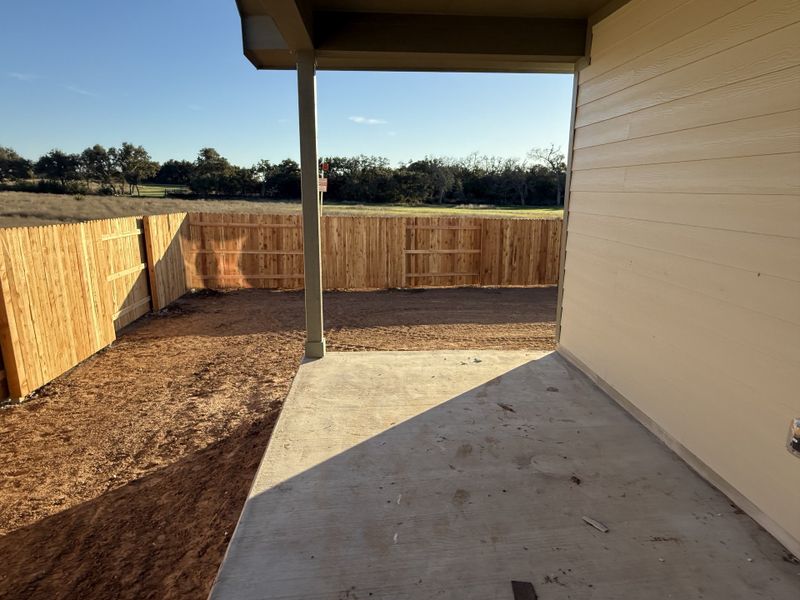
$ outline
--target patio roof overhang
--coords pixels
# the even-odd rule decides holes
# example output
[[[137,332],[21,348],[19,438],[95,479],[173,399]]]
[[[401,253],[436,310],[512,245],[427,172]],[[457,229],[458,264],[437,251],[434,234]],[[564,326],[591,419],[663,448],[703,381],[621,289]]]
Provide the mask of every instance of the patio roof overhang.
[[[627,0],[236,0],[242,23],[244,55],[259,69],[297,69],[304,256],[304,282],[307,358],[322,358],[325,354],[322,301],[322,278],[317,138],[316,71],[320,69],[349,70],[517,72],[574,73],[580,61],[589,59],[592,26],[626,4]],[[574,115],[576,94],[571,107]]]
[[[577,61],[586,55],[588,23],[619,7],[624,2],[603,0],[459,0],[410,0],[399,2],[384,0],[237,0],[242,23],[244,53],[257,69],[295,69],[298,52],[313,51],[317,69],[354,70],[536,72],[572,73]]]

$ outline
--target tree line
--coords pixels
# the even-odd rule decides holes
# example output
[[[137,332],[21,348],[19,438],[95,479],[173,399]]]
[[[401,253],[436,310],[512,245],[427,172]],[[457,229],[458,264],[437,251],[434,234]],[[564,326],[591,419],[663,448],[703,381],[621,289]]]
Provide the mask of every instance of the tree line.
[[[194,161],[169,159],[163,163],[156,162],[144,148],[126,142],[117,147],[106,148],[98,144],[73,154],[54,149],[33,161],[23,158],[11,148],[0,147],[0,189],[65,193],[90,193],[121,195],[138,193],[138,186],[145,184],[161,184],[181,187],[169,195],[187,197],[243,197],[285,199],[300,198],[300,166],[289,158],[275,164],[265,159],[250,167],[234,165],[213,148],[202,148]],[[336,201],[367,203],[484,203],[525,206],[562,204],[566,167],[564,157],[559,148],[552,146],[545,148],[534,148],[523,158],[502,158],[473,154],[461,159],[429,157],[392,166],[388,159],[374,156],[332,157],[324,159],[327,167],[328,187],[326,198]]]

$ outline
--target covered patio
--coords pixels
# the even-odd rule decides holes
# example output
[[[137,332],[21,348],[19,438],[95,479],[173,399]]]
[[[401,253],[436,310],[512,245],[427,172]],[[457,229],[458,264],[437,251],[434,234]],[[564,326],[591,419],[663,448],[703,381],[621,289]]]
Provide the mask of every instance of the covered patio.
[[[796,555],[800,549],[800,465],[786,436],[800,417],[800,321],[796,310],[800,299],[800,71],[800,8],[795,0],[712,1],[704,0],[437,1],[392,3],[381,0],[239,0],[245,54],[258,69],[297,69],[302,183],[306,356],[269,446],[212,593],[213,598],[512,598],[511,581],[529,582],[513,591],[517,598],[797,598],[800,583]],[[326,356],[323,321],[315,76],[317,69],[542,72],[574,73],[557,315],[557,355],[502,352],[370,353]]]
[[[511,581],[530,582],[540,598],[667,598],[788,599],[796,596],[800,567],[787,561],[783,547],[555,353],[508,351],[334,353],[301,366],[257,474],[211,596],[216,600],[381,598],[386,599],[451,598],[475,600],[514,598]],[[583,521],[586,516],[609,528],[606,534]]]

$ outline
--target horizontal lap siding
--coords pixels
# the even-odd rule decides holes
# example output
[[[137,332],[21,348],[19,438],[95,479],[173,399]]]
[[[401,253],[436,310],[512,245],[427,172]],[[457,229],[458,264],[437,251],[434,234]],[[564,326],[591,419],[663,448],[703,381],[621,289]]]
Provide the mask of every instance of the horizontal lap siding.
[[[784,449],[790,419],[800,415],[800,316],[800,7],[796,0],[634,0],[594,27],[591,65],[580,71],[574,139],[560,344],[747,498],[767,518],[762,520],[784,541],[800,545],[800,463]]]

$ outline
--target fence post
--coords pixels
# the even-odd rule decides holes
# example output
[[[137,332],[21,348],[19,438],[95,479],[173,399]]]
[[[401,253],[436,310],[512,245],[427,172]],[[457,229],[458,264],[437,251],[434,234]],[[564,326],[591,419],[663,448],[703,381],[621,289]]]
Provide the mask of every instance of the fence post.
[[[157,261],[153,244],[153,232],[151,228],[150,216],[146,215],[142,217],[146,264],[147,266],[148,280],[150,288],[150,296],[151,310],[156,311],[160,310],[161,306],[160,307],[158,284],[156,273],[156,263]]]
[[[8,251],[8,241],[4,232],[0,231],[0,350],[2,354],[3,369],[4,373],[2,385],[5,389],[0,392],[14,398],[20,398],[26,395],[28,386],[25,376],[24,369],[18,360],[16,354],[19,348],[15,319],[13,309],[9,310],[7,302],[11,302],[11,295],[5,257]]]
[[[400,254],[402,267],[400,271],[400,283],[399,288],[408,288],[407,277],[407,272],[408,268],[407,263],[409,259],[406,257],[405,250],[407,249],[408,223],[409,219],[406,217],[400,217],[401,222],[400,229]]]
[[[92,264],[89,257],[89,244],[95,241],[87,241],[87,233],[88,223],[80,223],[76,225],[78,226],[81,240],[81,248],[79,249],[82,256],[83,267],[85,271],[85,285],[87,290],[89,301],[88,311],[90,312],[93,326],[95,341],[98,348],[104,347],[99,321],[99,300],[97,291],[95,287],[94,275],[92,272]]]
[[[487,219],[480,219],[480,234],[479,247],[480,251],[479,253],[478,270],[479,274],[478,283],[480,287],[484,287],[484,241]]]
[[[142,220],[146,261],[152,311],[159,311],[188,291],[185,260],[183,248],[183,237],[188,227],[188,215],[184,213],[168,213],[170,214],[143,216]]]

